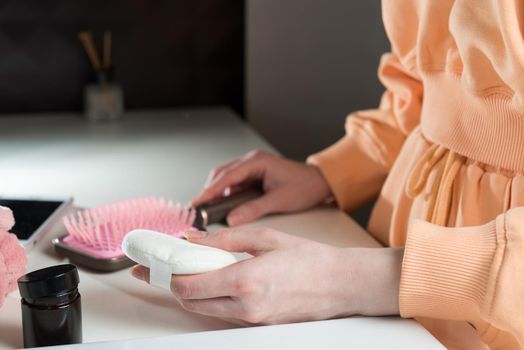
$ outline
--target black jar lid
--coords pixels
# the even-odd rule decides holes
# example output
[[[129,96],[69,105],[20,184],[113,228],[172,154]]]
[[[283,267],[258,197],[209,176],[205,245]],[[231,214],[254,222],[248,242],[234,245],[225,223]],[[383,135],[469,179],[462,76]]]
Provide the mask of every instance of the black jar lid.
[[[18,285],[21,297],[25,299],[31,299],[49,297],[60,295],[72,290],[76,289],[79,283],[79,278],[76,266],[71,264],[65,264],[63,265],[58,265],[34,271],[23,276],[18,279]]]

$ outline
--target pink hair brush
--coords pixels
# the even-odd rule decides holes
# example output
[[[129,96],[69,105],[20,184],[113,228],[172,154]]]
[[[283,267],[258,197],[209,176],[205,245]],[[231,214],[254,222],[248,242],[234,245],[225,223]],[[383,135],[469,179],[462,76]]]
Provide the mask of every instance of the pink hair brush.
[[[225,219],[230,210],[242,203],[260,196],[261,192],[257,190],[250,190],[226,197],[214,202],[205,204],[195,208],[187,208],[161,198],[139,198],[115,203],[95,208],[81,210],[64,218],[63,223],[69,234],[53,240],[56,251],[69,258],[73,262],[100,271],[114,271],[131,266],[135,263],[126,257],[121,248],[121,244],[126,234],[133,230],[140,229],[156,231],[177,237],[183,237],[186,230],[194,229],[204,229],[209,224],[221,222]]]

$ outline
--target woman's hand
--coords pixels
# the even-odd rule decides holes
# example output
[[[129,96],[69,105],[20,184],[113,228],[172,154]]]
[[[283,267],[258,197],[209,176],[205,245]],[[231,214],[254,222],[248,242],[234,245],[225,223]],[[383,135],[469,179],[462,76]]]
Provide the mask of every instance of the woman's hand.
[[[279,212],[293,212],[308,209],[331,197],[331,192],[326,181],[320,171],[316,167],[289,160],[261,151],[253,151],[241,158],[219,166],[212,170],[201,194],[193,200],[192,205],[196,206],[202,203],[221,197],[226,191],[230,190],[234,192],[250,186],[254,183],[261,183],[265,194],[261,197],[244,204],[233,210],[228,217],[228,223],[232,226],[247,223],[267,214]]]
[[[216,271],[197,275],[183,276],[173,276],[171,286],[173,294],[184,308],[195,313],[247,322],[253,324],[272,324],[326,319],[358,314],[367,315],[398,315],[398,292],[403,249],[391,249],[338,248],[299,238],[268,229],[247,228],[243,229],[230,229],[208,234],[201,232],[187,233],[192,242],[236,252],[249,252],[254,257]],[[133,276],[149,282],[149,270],[141,265],[133,269]]]

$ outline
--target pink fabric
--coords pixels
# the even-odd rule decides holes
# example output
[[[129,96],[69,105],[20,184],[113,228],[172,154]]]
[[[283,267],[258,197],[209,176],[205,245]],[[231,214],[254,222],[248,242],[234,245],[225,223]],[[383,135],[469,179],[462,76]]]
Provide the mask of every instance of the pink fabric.
[[[0,306],[2,305],[6,295],[16,289],[16,283],[18,278],[25,273],[27,260],[24,248],[20,245],[16,236],[8,232],[14,226],[14,218],[10,209],[0,206]]]

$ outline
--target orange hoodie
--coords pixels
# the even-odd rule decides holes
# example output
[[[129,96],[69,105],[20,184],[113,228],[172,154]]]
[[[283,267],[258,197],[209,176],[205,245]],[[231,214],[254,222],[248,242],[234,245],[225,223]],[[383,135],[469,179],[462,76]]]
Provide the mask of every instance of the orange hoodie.
[[[308,161],[321,169],[342,208],[350,211],[379,195],[369,225],[369,232],[386,245],[406,247],[401,276],[400,307],[402,317],[415,317],[450,349],[524,349],[524,0],[383,0],[383,18],[393,52],[383,55],[379,69],[379,76],[386,89],[378,109],[355,112],[347,120],[345,137],[325,151],[310,157]]]

